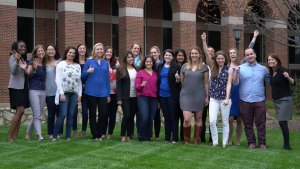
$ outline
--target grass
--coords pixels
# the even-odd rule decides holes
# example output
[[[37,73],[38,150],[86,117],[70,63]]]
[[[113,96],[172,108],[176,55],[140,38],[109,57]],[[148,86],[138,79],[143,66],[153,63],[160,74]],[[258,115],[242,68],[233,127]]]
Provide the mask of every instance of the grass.
[[[224,149],[220,147],[213,147],[207,143],[199,145],[184,145],[180,143],[175,144],[165,143],[162,138],[160,141],[144,142],[140,142],[135,140],[123,143],[119,139],[120,127],[118,124],[112,140],[94,141],[88,138],[84,139],[80,138],[71,140],[69,143],[63,139],[55,142],[53,142],[47,139],[43,142],[39,142],[34,139],[27,141],[24,139],[26,126],[22,126],[19,139],[13,143],[8,143],[6,140],[8,126],[0,126],[0,168],[6,169],[11,168],[31,168],[42,169],[49,168],[53,169],[70,168],[125,168],[136,168],[140,169],[147,168],[160,168],[164,169],[187,168],[193,168],[229,169],[233,168],[254,169],[278,169],[292,169],[300,168],[300,144],[298,143],[300,139],[299,133],[291,131],[291,139],[292,151],[286,151],[282,149],[282,139],[281,132],[277,129],[267,131],[267,150],[248,150],[246,140],[244,134],[242,137],[242,146],[230,146]],[[43,126],[44,134],[46,128]]]

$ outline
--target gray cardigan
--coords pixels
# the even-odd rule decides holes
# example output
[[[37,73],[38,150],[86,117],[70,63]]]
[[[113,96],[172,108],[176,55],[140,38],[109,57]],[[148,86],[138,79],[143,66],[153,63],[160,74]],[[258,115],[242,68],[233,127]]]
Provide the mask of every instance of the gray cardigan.
[[[10,75],[9,84],[8,83],[8,88],[17,89],[24,89],[25,77],[24,72],[25,71],[21,69],[17,63],[17,61],[14,55],[11,55],[9,58]]]

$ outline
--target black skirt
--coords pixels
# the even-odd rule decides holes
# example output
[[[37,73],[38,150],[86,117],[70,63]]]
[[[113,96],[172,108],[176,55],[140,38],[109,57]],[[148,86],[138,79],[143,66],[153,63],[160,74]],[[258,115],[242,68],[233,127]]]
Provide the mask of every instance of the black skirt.
[[[24,89],[17,89],[9,88],[10,105],[11,109],[15,109],[22,106],[25,108],[29,108],[30,107],[29,100],[29,92],[27,83],[25,80]]]

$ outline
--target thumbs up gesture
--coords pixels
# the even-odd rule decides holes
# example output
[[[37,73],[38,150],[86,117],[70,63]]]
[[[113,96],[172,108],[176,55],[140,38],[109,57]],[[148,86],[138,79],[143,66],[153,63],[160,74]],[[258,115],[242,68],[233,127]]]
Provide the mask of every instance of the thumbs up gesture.
[[[87,71],[89,73],[93,73],[94,72],[94,68],[90,66]]]
[[[178,70],[175,75],[176,80],[180,80],[180,76],[178,72]]]

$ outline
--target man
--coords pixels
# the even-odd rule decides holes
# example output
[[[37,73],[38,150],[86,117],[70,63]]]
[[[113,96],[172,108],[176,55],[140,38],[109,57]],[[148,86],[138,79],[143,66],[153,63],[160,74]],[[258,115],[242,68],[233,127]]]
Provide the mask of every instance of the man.
[[[269,74],[267,68],[257,63],[256,58],[256,54],[253,48],[247,48],[245,51],[245,56],[246,62],[239,67],[237,69],[233,77],[233,83],[240,83],[240,110],[245,127],[245,131],[248,142],[249,149],[254,149],[256,146],[256,139],[253,128],[253,123],[255,123],[257,130],[258,144],[260,149],[266,149],[266,115],[265,92],[265,83],[268,83],[269,78]]]

